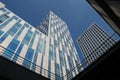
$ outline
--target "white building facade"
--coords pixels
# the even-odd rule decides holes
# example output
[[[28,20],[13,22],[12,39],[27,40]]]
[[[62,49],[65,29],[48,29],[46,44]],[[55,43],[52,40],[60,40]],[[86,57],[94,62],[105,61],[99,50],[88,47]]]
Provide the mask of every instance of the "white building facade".
[[[78,41],[79,46],[83,55],[84,55],[85,60],[87,63],[89,65],[95,61],[101,56],[105,53],[112,47],[120,40],[119,35],[116,34],[118,33],[116,33],[112,35],[109,34],[98,25],[95,23],[93,24],[82,34],[80,36],[77,41]]]

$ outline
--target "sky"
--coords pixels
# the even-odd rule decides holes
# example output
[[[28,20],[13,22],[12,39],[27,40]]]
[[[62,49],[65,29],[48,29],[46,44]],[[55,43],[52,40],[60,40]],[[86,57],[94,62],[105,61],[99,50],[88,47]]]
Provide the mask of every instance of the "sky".
[[[114,33],[107,23],[103,20],[101,16],[99,16],[97,12],[92,8],[86,0],[0,0],[2,2],[6,5],[7,8],[20,17],[35,27],[37,27],[42,21],[49,12],[49,11],[53,11],[56,14],[63,20],[65,21],[68,26],[68,30],[69,29],[73,40],[77,50],[79,56],[81,60],[83,59],[80,49],[77,43],[77,40],[78,38],[91,24],[96,23],[100,26],[106,31],[110,34]]]

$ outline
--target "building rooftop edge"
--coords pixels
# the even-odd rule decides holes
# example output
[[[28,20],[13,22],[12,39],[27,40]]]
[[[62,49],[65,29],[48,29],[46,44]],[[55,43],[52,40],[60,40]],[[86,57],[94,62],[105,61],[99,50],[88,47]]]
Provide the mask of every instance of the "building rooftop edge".
[[[0,7],[5,7],[5,4],[1,2],[0,3]]]

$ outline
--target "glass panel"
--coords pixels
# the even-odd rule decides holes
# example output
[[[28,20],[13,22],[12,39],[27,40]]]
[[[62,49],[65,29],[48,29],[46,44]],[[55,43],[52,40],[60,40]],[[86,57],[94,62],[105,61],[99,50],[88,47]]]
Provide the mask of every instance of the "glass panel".
[[[1,43],[7,38],[8,34],[4,34],[0,39],[0,43]]]
[[[18,32],[15,37],[16,38],[18,38],[24,29],[25,27],[25,23],[20,30]]]
[[[29,30],[28,31],[26,35],[23,40],[23,44],[24,42],[27,46],[28,45],[31,38],[33,32]]]
[[[0,37],[4,32],[0,30]]]
[[[0,23],[1,23],[10,17],[8,17],[8,16],[4,14],[5,15],[1,15],[0,18]]]
[[[21,44],[18,49],[13,59],[14,62],[16,62],[22,49],[24,45],[24,44],[21,43]]]
[[[36,32],[34,32],[34,34],[30,43],[29,47],[32,47],[34,41],[36,36]]]
[[[32,70],[35,71],[36,67],[36,63],[38,54],[37,50],[34,56],[32,67]]]
[[[31,63],[32,61],[34,50],[32,48],[28,48],[27,52],[25,56],[25,58],[23,62],[23,65],[28,68],[30,68]]]
[[[60,68],[58,63],[55,63],[55,68],[56,80],[59,80],[60,78]]]
[[[53,45],[50,44],[49,51],[49,59],[55,60],[54,59],[53,49]]]
[[[48,67],[48,77],[50,80],[51,76],[51,72],[50,74],[51,70],[51,60],[49,58]]]
[[[20,42],[16,39],[13,39],[12,41],[7,48],[13,51],[14,52],[17,47],[19,43]]]
[[[64,66],[64,57],[62,51],[59,51],[60,60],[60,64]]]
[[[7,11],[5,8],[0,8],[0,11],[4,12]]]
[[[8,30],[10,31],[6,32],[12,36],[14,36],[14,35],[18,30],[20,28],[21,24],[20,25],[21,20],[20,20],[10,29]]]
[[[11,22],[11,21],[15,19],[15,20],[19,19],[15,16],[13,16],[13,17],[7,20],[7,21],[0,25],[0,29],[1,29]]]
[[[7,58],[9,58],[10,59],[14,53],[14,52],[16,49],[19,43],[19,41],[15,39],[12,40],[12,41],[8,46],[4,52],[5,52],[5,56],[7,53]],[[4,55],[4,54],[3,53],[3,55]]]

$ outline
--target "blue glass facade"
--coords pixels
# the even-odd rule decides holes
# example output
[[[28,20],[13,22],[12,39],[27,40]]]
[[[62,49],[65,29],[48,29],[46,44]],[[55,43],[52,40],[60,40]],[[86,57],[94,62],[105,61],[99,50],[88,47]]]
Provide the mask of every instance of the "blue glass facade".
[[[6,49],[2,51],[1,56],[2,56],[14,62],[31,70],[37,73],[49,78],[53,80],[58,79],[56,80],[60,80],[62,76],[66,75],[74,67],[79,63],[80,63],[77,52],[75,48],[66,23],[55,14],[54,13],[50,11],[50,13],[46,16],[44,20],[37,29],[32,26],[10,11],[4,7],[0,7],[0,46],[4,47]],[[73,76],[74,76],[79,73],[76,71],[77,72],[70,74]]]

